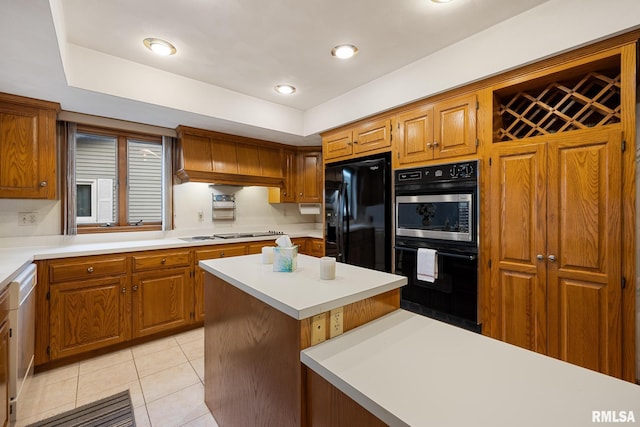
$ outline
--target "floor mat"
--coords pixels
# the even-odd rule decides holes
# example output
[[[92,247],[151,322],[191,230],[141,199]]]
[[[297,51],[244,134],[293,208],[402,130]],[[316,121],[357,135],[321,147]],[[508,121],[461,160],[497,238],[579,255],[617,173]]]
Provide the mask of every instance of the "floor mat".
[[[129,391],[127,390],[112,396],[93,402],[63,413],[29,425],[28,427],[52,427],[57,426],[72,427],[135,427],[135,421]]]

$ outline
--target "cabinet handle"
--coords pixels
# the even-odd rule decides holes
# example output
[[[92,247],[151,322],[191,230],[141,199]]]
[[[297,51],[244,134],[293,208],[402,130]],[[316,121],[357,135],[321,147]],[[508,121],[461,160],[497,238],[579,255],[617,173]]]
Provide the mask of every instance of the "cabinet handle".
[[[165,264],[166,263],[166,259],[164,257],[161,261],[161,264]]]
[[[91,266],[87,268],[87,272],[90,273],[92,273],[94,270],[95,269]]]
[[[356,144],[359,142],[356,140],[354,140],[353,143]]]
[[[436,147],[440,144],[436,141],[434,141],[433,144],[434,147]]]
[[[133,291],[137,291],[138,289],[138,285],[134,285],[132,288]]]
[[[554,255],[550,255],[549,254],[548,259],[553,262],[556,261],[556,256]]]
[[[545,257],[541,254],[539,254],[536,256],[537,260],[542,261],[544,258]]]
[[[123,294],[126,293],[126,287],[122,287],[121,290],[121,291]]]
[[[39,183],[40,187],[46,187],[48,185],[47,181],[42,181]]]

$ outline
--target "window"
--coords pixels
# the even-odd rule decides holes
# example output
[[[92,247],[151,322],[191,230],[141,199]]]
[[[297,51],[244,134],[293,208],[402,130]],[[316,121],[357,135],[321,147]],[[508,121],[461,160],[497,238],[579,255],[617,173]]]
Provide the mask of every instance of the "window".
[[[79,233],[107,231],[150,230],[158,230],[162,228],[163,210],[163,151],[162,138],[120,131],[78,126],[75,136],[75,214]]]

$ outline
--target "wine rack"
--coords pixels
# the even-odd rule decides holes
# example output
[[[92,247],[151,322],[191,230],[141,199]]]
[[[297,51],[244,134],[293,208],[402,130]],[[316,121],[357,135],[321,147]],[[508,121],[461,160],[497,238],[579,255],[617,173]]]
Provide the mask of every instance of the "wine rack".
[[[510,94],[496,95],[497,115],[497,122],[494,140],[498,142],[515,140],[579,129],[583,129],[621,122],[620,69],[610,69],[590,72],[567,80],[552,81],[540,87],[529,88]]]

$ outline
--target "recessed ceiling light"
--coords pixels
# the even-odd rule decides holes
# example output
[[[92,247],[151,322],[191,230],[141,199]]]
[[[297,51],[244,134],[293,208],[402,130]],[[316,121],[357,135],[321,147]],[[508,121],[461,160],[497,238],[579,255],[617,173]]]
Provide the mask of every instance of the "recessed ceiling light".
[[[294,86],[286,84],[281,84],[283,85],[278,85],[274,87],[275,91],[281,94],[287,95],[292,94],[297,90]]]
[[[331,52],[332,55],[341,59],[347,59],[352,57],[358,52],[358,48],[356,46],[348,44],[340,45],[333,48]]]
[[[175,54],[177,50],[172,44],[164,40],[156,38],[145,38],[143,41],[144,45],[153,52],[159,55],[163,56],[167,56]]]
[[[447,3],[453,1],[451,0],[431,0],[432,2],[437,3]]]

